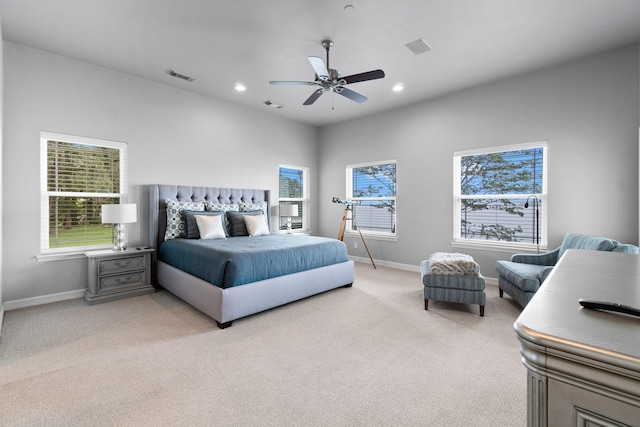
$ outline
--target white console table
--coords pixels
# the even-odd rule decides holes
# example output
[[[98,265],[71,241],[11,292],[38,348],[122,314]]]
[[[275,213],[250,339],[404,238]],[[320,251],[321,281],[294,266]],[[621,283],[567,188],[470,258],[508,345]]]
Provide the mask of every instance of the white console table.
[[[582,308],[578,302],[579,298],[616,302],[625,305],[640,307],[640,255],[595,251],[569,250],[515,322],[514,328],[520,341],[523,362],[527,369],[528,411],[528,426],[617,426],[640,426],[640,318],[615,313]]]

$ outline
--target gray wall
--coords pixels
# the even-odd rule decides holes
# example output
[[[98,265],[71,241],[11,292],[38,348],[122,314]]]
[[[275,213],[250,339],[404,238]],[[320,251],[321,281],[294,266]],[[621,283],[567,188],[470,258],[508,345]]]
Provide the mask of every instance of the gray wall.
[[[4,150],[4,242],[3,298],[5,302],[86,289],[87,268],[85,259],[49,262],[37,262],[35,257],[39,254],[40,192],[39,132],[44,131],[128,142],[130,201],[139,205],[139,223],[129,227],[130,246],[147,242],[148,184],[153,183],[272,189],[272,197],[277,197],[279,163],[309,167],[311,171],[312,195],[317,193],[317,154],[318,130],[313,127],[279,119],[271,114],[195,95],[191,93],[11,43],[4,42],[5,111]],[[311,228],[317,228],[317,215],[311,210]]]
[[[345,165],[352,163],[397,159],[397,242],[367,240],[374,258],[415,267],[432,252],[453,250],[470,253],[479,261],[484,276],[495,277],[495,260],[508,258],[511,253],[452,248],[453,224],[453,153],[457,151],[544,140],[548,141],[548,225],[549,247],[556,248],[566,232],[578,232],[606,236],[630,243],[638,243],[638,175],[639,73],[638,46],[633,46],[463,91],[389,113],[324,128],[321,133],[319,212],[321,234],[334,236],[338,229],[342,208],[330,203],[331,196],[345,196]],[[367,257],[360,244],[356,250],[348,240],[351,255]]]
[[[343,208],[330,202],[332,195],[344,196],[346,164],[393,159],[398,161],[398,242],[367,241],[375,258],[413,268],[433,251],[452,250],[452,155],[454,151],[542,140],[549,141],[549,246],[556,246],[567,231],[606,235],[632,244],[638,242],[638,143],[640,78],[637,45],[460,92],[389,113],[316,130],[257,110],[240,107],[11,43],[4,43],[4,140],[3,177],[4,192],[2,298],[6,302],[76,291],[86,288],[86,263],[85,259],[39,263],[35,259],[39,251],[39,132],[46,131],[129,142],[130,201],[140,204],[139,222],[130,231],[131,244],[146,243],[147,185],[153,182],[277,189],[277,170],[279,162],[311,168],[312,229],[317,234],[336,237]],[[468,251],[478,260],[486,277],[495,276],[495,259],[507,259],[509,253]],[[348,240],[351,255],[366,257],[361,244],[356,251]]]
[[[3,282],[2,278],[3,262],[3,256],[2,248],[3,234],[2,219],[4,210],[3,207],[2,186],[3,164],[2,158],[3,148],[3,85],[4,80],[3,75],[4,74],[3,57],[2,29],[0,25],[0,332],[1,334],[4,310],[3,299]]]

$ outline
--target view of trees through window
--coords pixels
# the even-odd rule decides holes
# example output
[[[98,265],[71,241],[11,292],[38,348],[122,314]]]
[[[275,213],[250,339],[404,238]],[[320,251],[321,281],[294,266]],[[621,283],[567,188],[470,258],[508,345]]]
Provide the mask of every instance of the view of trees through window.
[[[46,143],[47,168],[46,175],[46,194],[48,206],[48,245],[42,249],[66,248],[110,244],[112,240],[112,225],[101,223],[101,204],[120,204],[121,182],[121,150],[117,148],[49,140]]]
[[[291,167],[280,167],[279,172],[279,201],[281,205],[286,204],[294,204],[298,206],[298,217],[292,217],[292,229],[303,229],[303,218],[306,214],[306,207],[304,189],[304,184],[305,170]],[[281,217],[279,220],[279,230],[287,230],[287,218]]]
[[[459,164],[459,180],[460,238],[512,242],[537,243],[542,231],[542,201],[544,194],[544,146],[533,147],[500,152],[482,153],[458,156]]]
[[[359,227],[361,231],[395,234],[396,230],[396,162],[385,162],[383,163],[349,167],[348,172],[351,181],[347,189],[347,198],[359,202],[351,207],[356,220],[350,227],[356,231],[355,222]]]

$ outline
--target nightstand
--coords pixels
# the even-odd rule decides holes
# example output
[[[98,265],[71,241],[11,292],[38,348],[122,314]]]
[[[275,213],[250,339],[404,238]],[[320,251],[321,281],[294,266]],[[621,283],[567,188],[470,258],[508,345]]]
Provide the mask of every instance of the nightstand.
[[[88,262],[88,288],[84,295],[85,301],[90,305],[154,292],[155,288],[151,284],[151,266],[154,249],[140,248],[132,248],[124,251],[102,250],[85,252]]]

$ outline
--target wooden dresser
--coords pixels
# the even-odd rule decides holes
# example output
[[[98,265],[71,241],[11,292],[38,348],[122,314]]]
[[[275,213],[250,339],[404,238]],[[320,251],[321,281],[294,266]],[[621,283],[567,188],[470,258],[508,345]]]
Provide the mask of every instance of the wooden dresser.
[[[514,328],[521,344],[521,352],[527,371],[528,409],[528,426],[640,426],[640,318],[615,313],[582,308],[578,302],[579,298],[614,302],[640,308],[640,255],[595,251],[569,250],[515,322]]]

